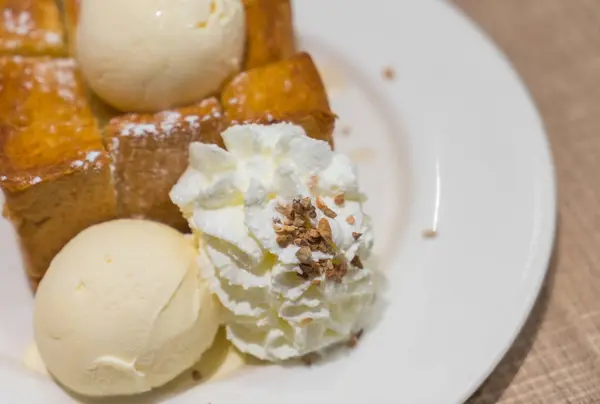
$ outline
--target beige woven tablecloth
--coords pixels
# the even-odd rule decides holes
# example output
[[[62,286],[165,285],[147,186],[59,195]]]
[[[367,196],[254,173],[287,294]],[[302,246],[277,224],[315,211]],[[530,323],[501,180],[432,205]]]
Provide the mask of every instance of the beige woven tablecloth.
[[[580,404],[600,403],[600,0],[452,0],[488,33],[509,58],[528,86],[543,117],[554,155],[559,185],[559,232],[554,258],[544,290],[530,319],[512,349],[489,379],[471,399],[468,404],[508,403],[545,404],[563,403]]]

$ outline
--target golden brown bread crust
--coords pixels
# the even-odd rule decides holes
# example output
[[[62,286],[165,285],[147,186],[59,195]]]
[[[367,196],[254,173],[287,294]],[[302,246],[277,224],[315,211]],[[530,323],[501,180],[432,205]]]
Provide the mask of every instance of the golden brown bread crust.
[[[112,119],[104,131],[107,147],[112,156],[114,177],[119,216],[129,218],[144,218],[154,220],[171,226],[183,232],[189,231],[187,223],[169,197],[170,190],[177,181],[188,165],[188,147],[191,142],[198,141],[222,145],[220,134],[222,123],[222,111],[219,101],[215,98],[209,98],[196,105],[155,114],[128,114]]]
[[[93,163],[82,166],[79,170],[39,182],[33,186],[17,191],[4,190],[6,200],[4,213],[12,222],[19,237],[24,257],[25,266],[31,285],[35,289],[45,273],[51,261],[67,242],[89,226],[114,219],[116,215],[114,192],[110,179],[110,169],[108,160],[104,155]]]
[[[292,56],[295,52],[295,44],[291,0],[244,0],[246,19],[246,50],[244,66],[244,70],[247,70],[283,60]]]
[[[95,120],[83,94],[83,88],[76,75],[75,64],[72,59],[52,59],[45,57],[9,57],[0,57],[0,185],[4,188],[12,191],[25,189],[42,181],[48,180],[85,168],[86,164],[93,163],[98,159],[107,157]]]
[[[45,272],[56,253],[73,237],[82,230],[91,225],[114,218],[116,214],[114,190],[110,181],[109,157],[103,146],[101,134],[83,94],[84,90],[76,75],[75,63],[68,59],[52,59],[45,57],[2,57],[0,62],[0,186],[6,197],[5,213],[12,221],[20,238],[31,283],[35,287]]]
[[[3,12],[0,16],[0,54],[43,55],[62,56],[66,55],[66,46],[63,29],[57,5],[54,0],[0,0],[0,8]]]
[[[229,124],[240,123],[257,123],[290,122],[303,126],[309,136],[318,139],[327,141],[333,145],[333,133],[335,116],[331,111],[326,91],[319,73],[310,56],[306,53],[299,53],[284,61],[253,69],[236,76],[224,89],[221,98],[226,117]]]

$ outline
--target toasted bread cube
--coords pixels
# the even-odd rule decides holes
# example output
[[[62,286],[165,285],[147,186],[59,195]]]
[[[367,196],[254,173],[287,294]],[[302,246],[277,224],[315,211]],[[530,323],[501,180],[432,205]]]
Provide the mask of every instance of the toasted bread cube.
[[[103,145],[100,132],[83,96],[83,91],[76,75],[74,61],[66,59],[6,57],[0,59],[0,104],[3,110],[0,114],[0,185],[6,197],[4,212],[13,222],[23,247],[29,279],[34,287],[39,283],[53,258],[68,241],[84,229],[94,224],[109,220],[116,216],[114,192],[110,177],[109,157]]]
[[[26,127],[30,125],[49,124],[80,121],[88,122],[94,119],[85,96],[84,90],[82,85],[76,76],[76,65],[73,59],[51,59],[47,57],[34,57],[9,56],[0,58],[1,81],[2,85],[1,92],[0,117],[1,122],[18,127]]]
[[[289,58],[295,53],[295,44],[291,0],[244,0],[246,19],[246,52],[244,66],[244,70],[262,66]]]
[[[107,147],[113,158],[113,168],[119,216],[125,218],[142,218],[154,220],[171,226],[183,232],[190,231],[187,223],[169,197],[169,192],[188,166],[188,149],[191,142],[198,141],[223,145],[220,135],[222,109],[217,99],[209,98],[193,106],[152,114],[128,114],[112,119],[104,131]]]
[[[327,95],[321,78],[310,56],[306,53],[300,53],[286,60],[244,72],[238,75],[227,85],[222,94],[222,104],[229,124],[242,123],[257,123],[290,122],[303,126],[308,135],[316,139],[324,140],[333,145],[333,134],[335,115],[331,112]]]
[[[39,55],[62,56],[66,55],[66,46],[62,24],[58,8],[55,0],[0,0],[0,8],[3,12],[0,16],[0,54]]]

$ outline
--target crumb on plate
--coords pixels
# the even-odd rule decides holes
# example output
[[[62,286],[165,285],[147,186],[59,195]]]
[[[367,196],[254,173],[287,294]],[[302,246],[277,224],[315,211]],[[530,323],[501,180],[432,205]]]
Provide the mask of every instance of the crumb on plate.
[[[382,75],[385,80],[387,80],[391,81],[395,79],[396,75],[396,74],[395,70],[391,67],[387,66],[389,67],[385,67],[382,71]]]

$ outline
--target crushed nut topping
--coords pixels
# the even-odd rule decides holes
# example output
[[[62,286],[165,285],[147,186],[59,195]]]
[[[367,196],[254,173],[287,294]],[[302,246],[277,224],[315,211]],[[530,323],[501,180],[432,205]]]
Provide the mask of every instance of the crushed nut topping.
[[[336,195],[334,198],[334,203],[339,206],[339,205],[343,205],[345,202],[345,195],[343,193]]]
[[[337,282],[341,282],[343,277],[347,274],[348,266],[346,260],[342,257],[335,260],[330,259],[321,264],[325,267],[325,275],[326,279]]]
[[[332,239],[332,234],[330,225],[327,219],[323,218],[318,222],[318,224],[317,229],[320,236],[327,242],[331,241]]]
[[[317,261],[313,260],[313,252],[317,251],[335,256],[338,252],[332,238],[332,231],[328,219],[322,217],[315,226],[312,220],[316,218],[316,209],[310,198],[306,197],[302,199],[295,199],[290,205],[278,205],[275,210],[283,215],[283,219],[273,220],[273,225],[276,236],[276,241],[282,249],[292,245],[299,247],[296,256],[299,261],[298,276],[307,279],[313,279],[323,274],[327,280],[340,282],[348,269],[348,263],[343,257],[327,258],[322,258]],[[325,205],[321,198],[317,197],[316,202],[317,208],[321,209],[327,217],[336,217],[335,213]],[[314,284],[319,285],[320,281]]]
[[[321,197],[317,197],[316,200],[316,205],[318,209],[322,210],[326,208],[327,208],[327,206],[324,201],[323,201]]]
[[[351,348],[355,348],[363,334],[363,330],[361,328],[361,330],[351,336],[347,343],[347,346]]]
[[[334,211],[329,208],[322,199],[321,197],[316,197],[316,202],[317,208],[323,212],[325,216],[329,217],[330,218],[335,218],[337,215]]]
[[[326,208],[322,210],[325,216],[330,217],[328,218],[333,218],[337,217],[337,215],[334,211],[329,208]]]
[[[346,219],[347,223],[351,224],[352,225],[356,224],[355,223],[355,217],[353,216],[348,216]]]
[[[301,263],[304,263],[309,262],[312,257],[312,253],[310,247],[306,246],[305,246],[303,247],[302,247],[297,251],[296,256]]]
[[[355,255],[353,259],[351,260],[351,264],[356,267],[360,269],[364,269],[364,267],[358,255]]]
[[[362,235],[362,233],[356,232],[352,232],[352,235],[355,240],[358,240]]]
[[[300,325],[303,327],[308,325],[313,322],[313,319],[311,318],[305,318],[300,321]]]
[[[318,354],[316,353],[311,353],[304,355],[301,359],[304,364],[308,366],[310,366],[316,362],[320,358]]]

